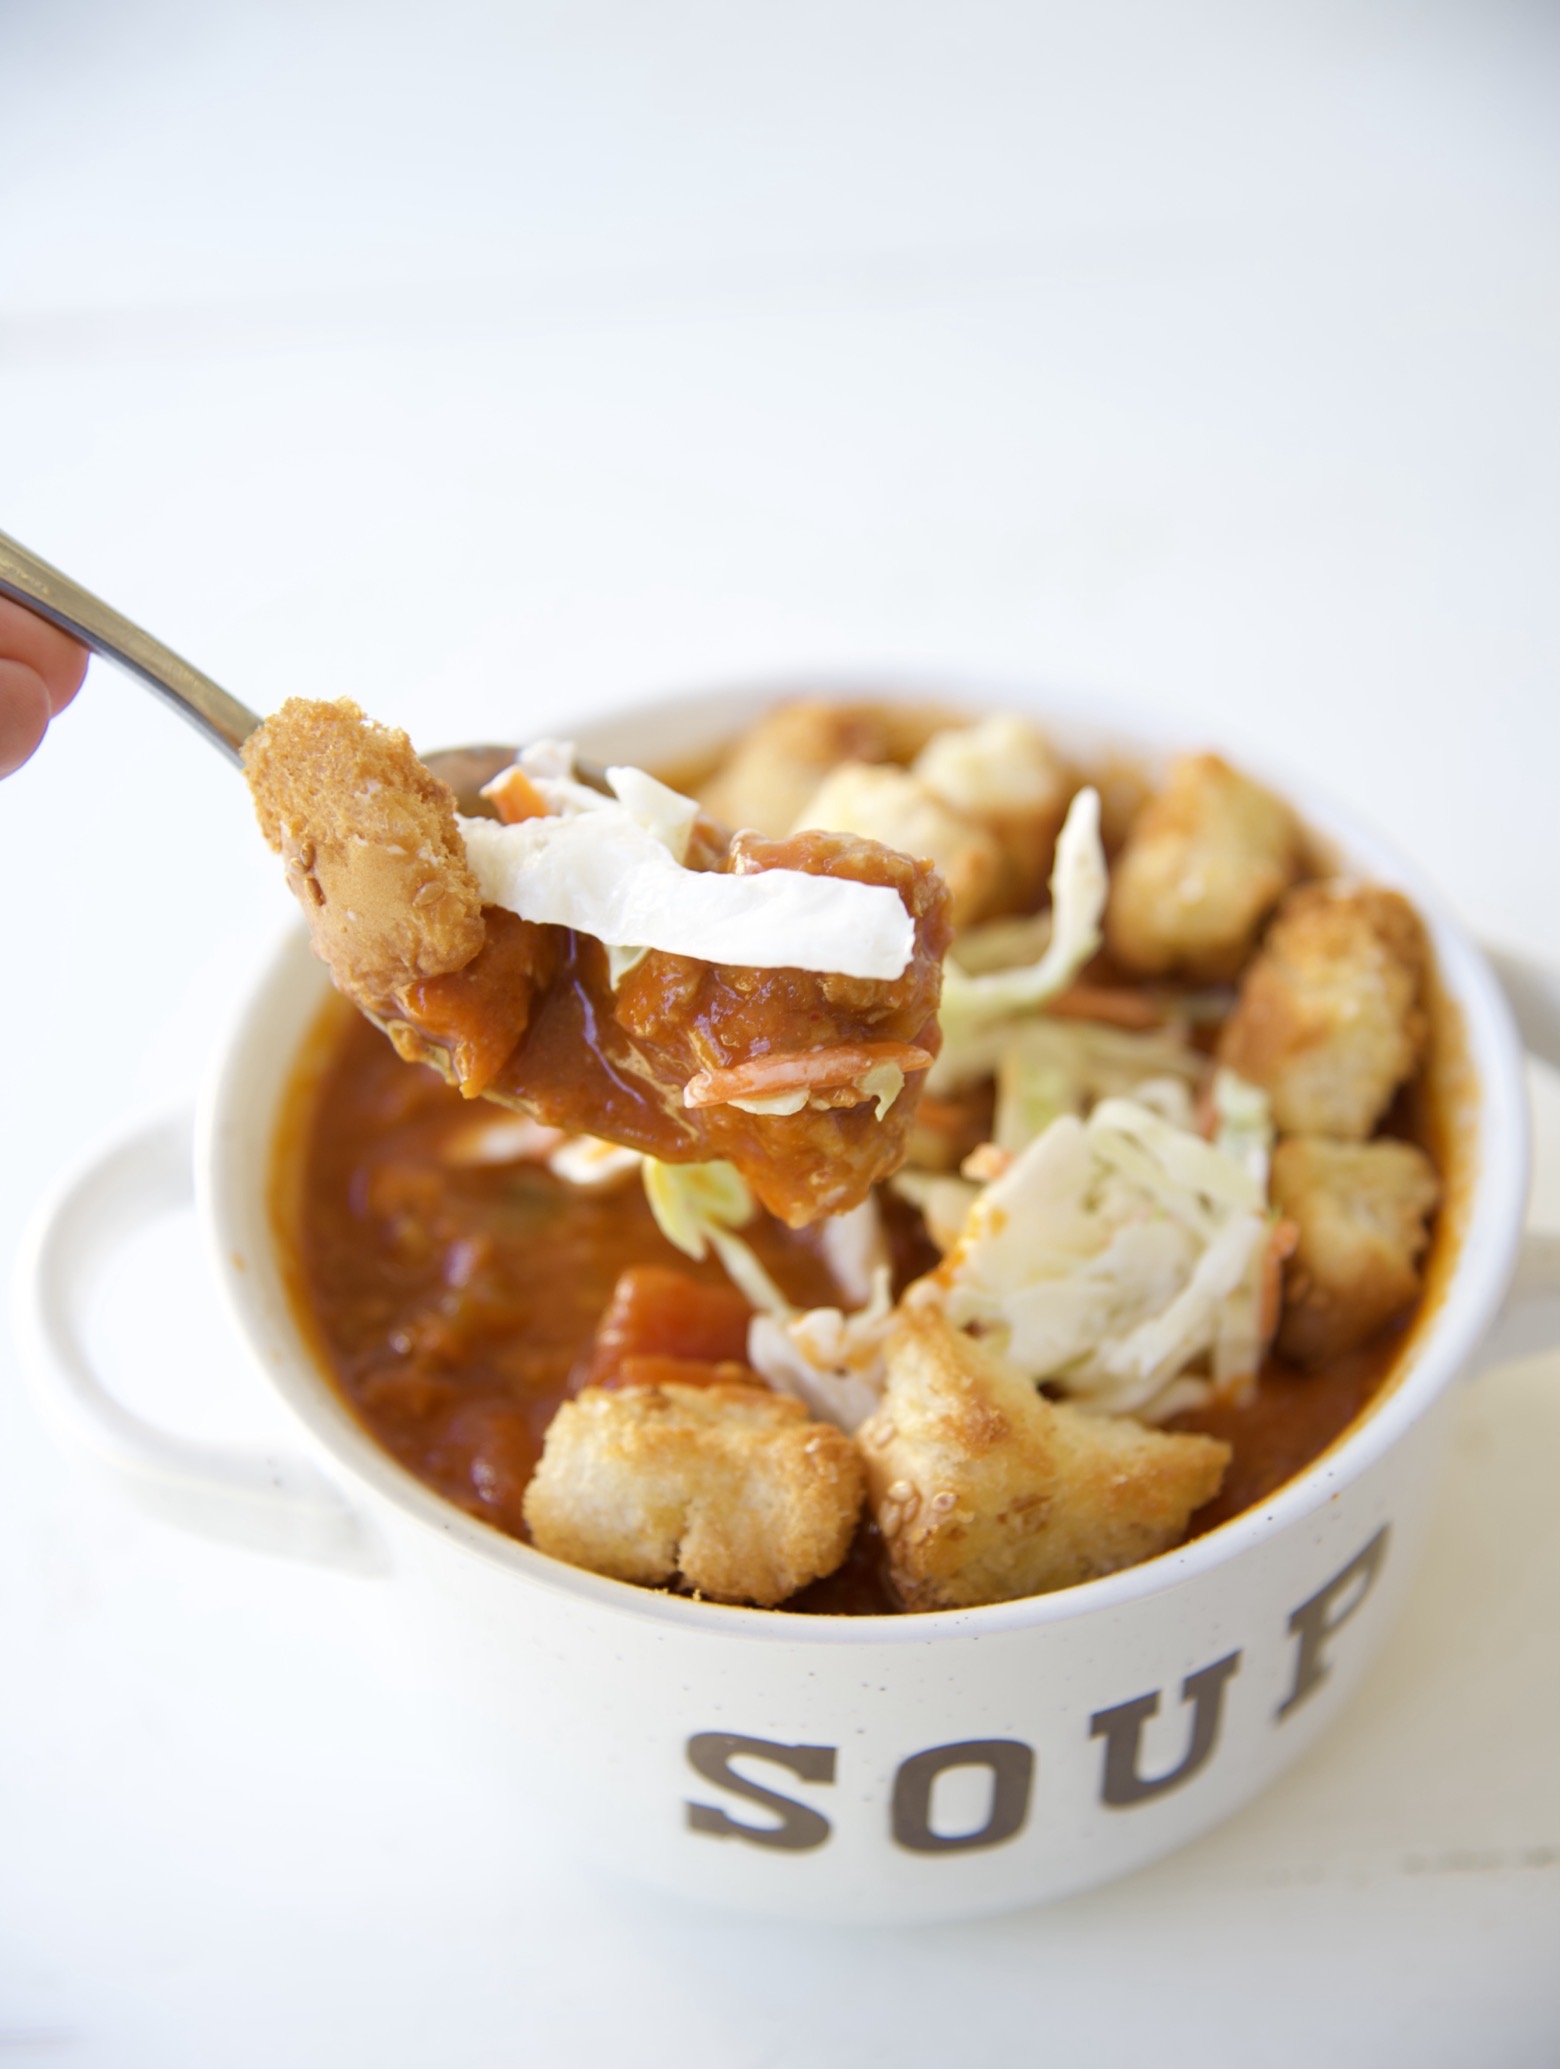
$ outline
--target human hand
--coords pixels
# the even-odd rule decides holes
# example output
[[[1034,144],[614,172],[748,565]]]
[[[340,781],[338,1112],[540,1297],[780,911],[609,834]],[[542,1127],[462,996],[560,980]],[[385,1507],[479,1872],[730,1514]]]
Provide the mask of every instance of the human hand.
[[[88,657],[85,647],[41,617],[9,599],[0,596],[0,779],[10,774],[26,762],[39,745],[50,720],[72,700],[85,675]]]

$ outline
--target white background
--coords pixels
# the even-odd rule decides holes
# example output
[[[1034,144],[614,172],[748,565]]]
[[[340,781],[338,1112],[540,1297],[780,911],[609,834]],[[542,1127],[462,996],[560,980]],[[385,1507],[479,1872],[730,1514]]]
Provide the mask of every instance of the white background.
[[[0,521],[264,710],[290,692],[353,695],[424,742],[514,736],[656,689],[849,667],[1012,676],[1175,711],[1191,744],[1245,738],[1325,783],[1429,865],[1474,929],[1559,963],[1560,14],[1539,4],[944,4],[890,0],[417,7],[9,0],[0,17]],[[1559,1360],[1510,1368],[1469,1390],[1435,1546],[1406,1623],[1345,1724],[1273,1794],[1193,1850],[1120,1886],[1047,1910],[955,1930],[826,1935],[681,1912],[493,1836],[482,1786],[451,1765],[385,1589],[187,1541],[108,1503],[56,1453],[7,1348],[0,1364],[0,2064],[623,2063],[714,2069],[1028,2059],[1541,2065],[1560,2059]],[[236,979],[285,906],[235,774],[130,681],[100,666],[32,765],[0,791],[5,1007],[0,1037],[0,1256],[57,1168],[132,1110],[191,1092]],[[259,1431],[272,1413],[230,1351],[186,1226],[150,1233],[105,1297],[96,1332],[129,1397],[191,1430]],[[1560,1097],[1538,1077],[1539,1217],[1560,1221]]]

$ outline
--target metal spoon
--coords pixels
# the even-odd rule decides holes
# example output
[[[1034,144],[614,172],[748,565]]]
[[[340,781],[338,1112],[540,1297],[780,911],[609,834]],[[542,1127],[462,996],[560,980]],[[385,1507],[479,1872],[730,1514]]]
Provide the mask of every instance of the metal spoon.
[[[96,653],[126,669],[182,715],[234,763],[241,766],[243,744],[262,722],[260,717],[176,653],[9,536],[0,531],[0,592],[51,621]],[[515,747],[483,744],[438,750],[420,759],[454,791],[458,809],[467,816],[493,816],[491,807],[479,794],[482,785],[515,760]],[[605,775],[593,765],[576,761],[576,772],[581,780],[605,791]]]

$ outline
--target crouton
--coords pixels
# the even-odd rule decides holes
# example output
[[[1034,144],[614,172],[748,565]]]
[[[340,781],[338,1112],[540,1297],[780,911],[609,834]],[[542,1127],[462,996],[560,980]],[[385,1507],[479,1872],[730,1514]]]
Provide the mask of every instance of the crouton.
[[[939,799],[991,834],[1001,853],[1001,887],[992,903],[1009,912],[1028,912],[1042,897],[1076,782],[1041,730],[1023,718],[996,716],[976,726],[948,726],[933,734],[909,768]]]
[[[1075,785],[1067,768],[1038,728],[1018,716],[996,716],[978,724],[945,729],[933,735],[911,765],[911,773],[949,806],[993,835],[1003,858],[1004,874],[1001,903],[1014,911],[1031,909],[1043,892],[1053,862],[1055,845]]]
[[[317,953],[328,963],[341,989],[372,1013],[382,1013],[400,987],[460,970],[475,958],[485,939],[481,897],[456,825],[453,795],[418,760],[405,733],[374,724],[353,703],[291,699],[244,743],[244,764],[263,835],[284,860],[289,885],[302,906]]]
[[[958,723],[959,714],[948,707],[929,704],[856,702],[836,704],[819,699],[791,699],[771,709],[743,735],[699,789],[700,800],[715,819],[733,830],[749,829],[777,837],[793,828],[827,771],[842,762],[907,762],[939,728]]]
[[[951,922],[956,931],[987,914],[1002,889],[1004,875],[1003,853],[994,835],[939,798],[920,779],[902,768],[851,761],[834,768],[819,786],[796,821],[795,830],[828,829],[861,835],[900,853],[931,862],[949,889]]]
[[[1300,828],[1286,805],[1212,754],[1178,759],[1165,786],[1137,815],[1115,867],[1106,923],[1107,944],[1116,960],[1133,971],[1154,975],[1175,974],[1210,982],[1235,977],[1251,952],[1263,920],[1298,872],[1301,850]]]
[[[543,1455],[525,1496],[525,1520],[537,1547],[551,1556],[620,1580],[655,1586],[676,1581],[713,1600],[772,1607],[841,1564],[849,1548],[863,1499],[863,1472],[853,1441],[836,1427],[810,1420],[801,1402],[756,1386],[721,1381],[696,1387],[678,1383],[586,1390],[560,1408],[548,1429]]]
[[[406,1059],[431,1064],[471,1097],[490,1086],[525,1031],[533,996],[551,975],[552,945],[546,932],[501,909],[485,908],[458,829],[453,793],[421,764],[404,733],[371,723],[353,703],[292,699],[245,742],[244,763],[263,834],[284,861],[288,883],[303,910],[315,952],[328,965],[337,987],[386,1032]]]
[[[1277,1342],[1281,1354],[1301,1364],[1315,1364],[1360,1346],[1414,1301],[1420,1290],[1419,1263],[1428,1241],[1427,1221],[1437,1206],[1440,1188],[1430,1160],[1415,1146],[1391,1138],[1355,1144],[1301,1136],[1279,1143],[1272,1166],[1273,1200],[1299,1233],[1285,1272],[1283,1312]]]
[[[893,1582],[906,1608],[921,1610],[965,1606],[1024,1597],[1081,1583],[1154,1556],[1180,1540],[1192,1512],[1216,1493],[1231,1453],[1215,1438],[1155,1432],[1125,1417],[1098,1417],[1045,1399],[1029,1380],[950,1324],[939,1308],[929,1303],[902,1310],[887,1345],[887,1383],[881,1407],[858,1431],[872,1512],[885,1539]]]
[[[787,702],[766,713],[747,733],[701,790],[701,801],[713,817],[732,829],[751,829],[777,838],[790,831],[829,770],[844,760],[875,762],[888,758],[890,745],[882,714],[869,705],[834,705],[812,699]]]
[[[1298,887],[1284,901],[1256,960],[1246,974],[1235,1010],[1223,1030],[1219,1060],[1268,1093],[1279,1132],[1362,1140],[1370,1135],[1399,1087],[1417,1068],[1428,1028],[1420,1001],[1428,955],[1421,923],[1405,899],[1392,891],[1332,880]]]

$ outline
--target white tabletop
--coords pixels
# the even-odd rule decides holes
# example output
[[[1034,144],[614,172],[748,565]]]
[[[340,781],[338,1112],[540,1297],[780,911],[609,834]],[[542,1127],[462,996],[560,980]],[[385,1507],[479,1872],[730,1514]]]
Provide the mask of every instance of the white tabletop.
[[[0,522],[164,636],[252,704],[345,691],[424,740],[506,736],[669,686],[862,668],[1043,680],[1175,713],[1192,744],[1238,736],[1324,782],[1430,866],[1474,929],[1559,963],[1560,45],[1554,13],[1469,0],[1439,8],[798,0],[782,8],[231,5],[133,4],[7,10],[0,32]],[[0,2061],[26,2065],[621,2063],[694,2069],[893,2064],[1086,2051],[1088,2061],[1544,2065],[1560,2057],[1559,1359],[1509,1368],[1468,1389],[1434,1545],[1405,1623],[1346,1721],[1273,1793],[1195,1848],[1127,1882],[1051,1908],[937,1932],[814,1933],[696,1914],[585,1876],[537,1844],[493,1849],[482,1788],[452,1765],[385,1588],[187,1540],[107,1501],[56,1449],[5,1349],[0,1438]],[[285,903],[232,772],[125,679],[96,666],[80,702],[0,798],[8,976],[0,1080],[0,1255],[59,1166],[137,1106],[189,1097],[234,984]],[[186,1224],[151,1231],[105,1294],[95,1327],[130,1399],[188,1430],[259,1430],[278,1414],[236,1368]],[[1560,1092],[1537,1072],[1538,1219],[1560,1223]]]

